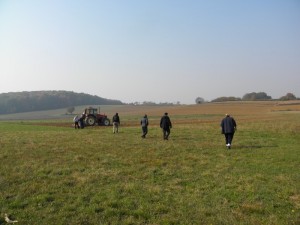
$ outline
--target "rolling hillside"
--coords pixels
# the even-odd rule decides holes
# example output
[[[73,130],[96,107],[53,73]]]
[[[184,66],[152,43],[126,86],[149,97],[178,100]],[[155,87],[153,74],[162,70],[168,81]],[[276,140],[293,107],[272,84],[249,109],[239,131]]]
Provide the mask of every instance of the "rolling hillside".
[[[62,108],[73,107],[81,105],[119,105],[123,104],[121,101],[108,99],[83,93],[78,93],[67,91],[33,91],[31,92],[16,92],[4,93],[0,94],[0,114],[12,114],[17,113],[38,111],[58,109]]]

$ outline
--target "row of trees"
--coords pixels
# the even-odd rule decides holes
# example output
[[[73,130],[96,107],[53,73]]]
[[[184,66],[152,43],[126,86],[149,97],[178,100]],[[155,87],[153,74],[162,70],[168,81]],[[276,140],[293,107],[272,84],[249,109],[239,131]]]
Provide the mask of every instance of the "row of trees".
[[[90,95],[89,94],[69,92],[70,91],[34,91],[32,92],[13,92],[0,94],[0,114],[7,114],[23,112],[27,112],[44,110],[64,108],[68,108],[67,112],[72,113],[72,109],[76,106],[83,105],[119,105],[124,104],[118,100],[112,100]],[[269,96],[264,92],[254,92],[245,94],[242,98],[232,97],[220,97],[211,101],[212,102],[237,101],[243,100],[244,101],[267,100],[272,100],[271,96]],[[153,102],[143,102],[141,103],[135,102],[134,105],[179,105],[181,102],[171,103],[161,103],[157,104]],[[291,93],[287,93],[287,94],[279,99],[284,101],[289,100],[293,100],[297,99],[295,95]],[[205,101],[202,97],[197,97],[195,101],[198,104],[204,103]]]
[[[253,93],[248,93],[243,96],[242,98],[236,97],[220,97],[213,100],[210,102],[217,102],[234,101],[242,101],[240,100],[247,101],[255,101],[268,100],[272,100],[272,97],[267,95],[265,92],[251,92]],[[286,95],[279,98],[278,100],[286,101],[289,100],[295,100],[298,98],[292,93],[287,93]],[[205,102],[204,98],[198,97],[197,97],[195,101],[197,105]]]
[[[145,101],[141,102],[137,102],[129,103],[129,105],[133,105],[140,106],[138,105],[147,106],[167,106],[180,105],[180,102],[179,101],[175,102],[162,102],[158,103],[150,101]]]
[[[0,114],[6,114],[24,112],[38,111],[43,110],[56,109],[74,106],[94,104],[97,105],[119,105],[124,103],[118,100],[113,100],[102,98],[100,97],[82,93],[77,93],[66,91],[34,91],[32,92],[13,92],[0,94]]]

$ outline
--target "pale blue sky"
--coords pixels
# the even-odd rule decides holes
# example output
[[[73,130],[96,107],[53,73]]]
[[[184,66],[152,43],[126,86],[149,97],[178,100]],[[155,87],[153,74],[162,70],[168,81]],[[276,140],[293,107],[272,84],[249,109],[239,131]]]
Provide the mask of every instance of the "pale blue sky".
[[[275,98],[281,97],[290,91],[300,98],[300,0],[213,0],[209,1],[199,0],[109,0],[105,1],[81,0],[34,0],[22,1],[0,0],[0,93],[23,91],[48,90],[63,90],[86,93],[110,99],[117,99],[127,103],[138,101],[169,102],[194,103],[197,96],[209,101],[222,96],[242,97],[246,93],[263,91]]]

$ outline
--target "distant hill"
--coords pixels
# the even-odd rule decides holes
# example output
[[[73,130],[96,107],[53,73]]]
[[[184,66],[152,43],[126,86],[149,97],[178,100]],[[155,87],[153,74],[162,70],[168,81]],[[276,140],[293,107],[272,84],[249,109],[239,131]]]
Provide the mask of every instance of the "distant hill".
[[[77,106],[82,105],[119,105],[124,104],[118,100],[112,100],[99,97],[83,93],[78,93],[67,91],[32,91],[30,92],[14,92],[4,93],[0,94],[0,114],[6,114],[35,111],[57,109],[67,107]]]

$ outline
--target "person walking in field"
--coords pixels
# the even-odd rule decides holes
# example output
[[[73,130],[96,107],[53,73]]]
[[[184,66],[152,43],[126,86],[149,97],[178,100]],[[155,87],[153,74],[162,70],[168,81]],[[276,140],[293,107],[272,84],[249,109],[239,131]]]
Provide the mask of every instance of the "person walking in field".
[[[226,114],[225,118],[222,119],[220,126],[221,126],[222,134],[224,134],[225,138],[226,144],[227,149],[231,149],[232,142],[234,135],[235,132],[237,128],[237,126],[236,122],[233,117],[232,117],[228,114]]]
[[[170,134],[170,129],[172,128],[172,124],[167,112],[166,112],[162,118],[161,117],[160,124],[161,129],[162,127],[163,134],[163,138],[164,140],[168,140],[168,138]]]
[[[142,136],[140,137],[145,138],[148,132],[148,126],[149,124],[148,119],[146,113],[143,118],[142,118],[140,122],[142,129]]]
[[[120,124],[120,119],[118,113],[117,113],[113,116],[112,120],[113,124],[113,133],[118,133],[118,129]]]

